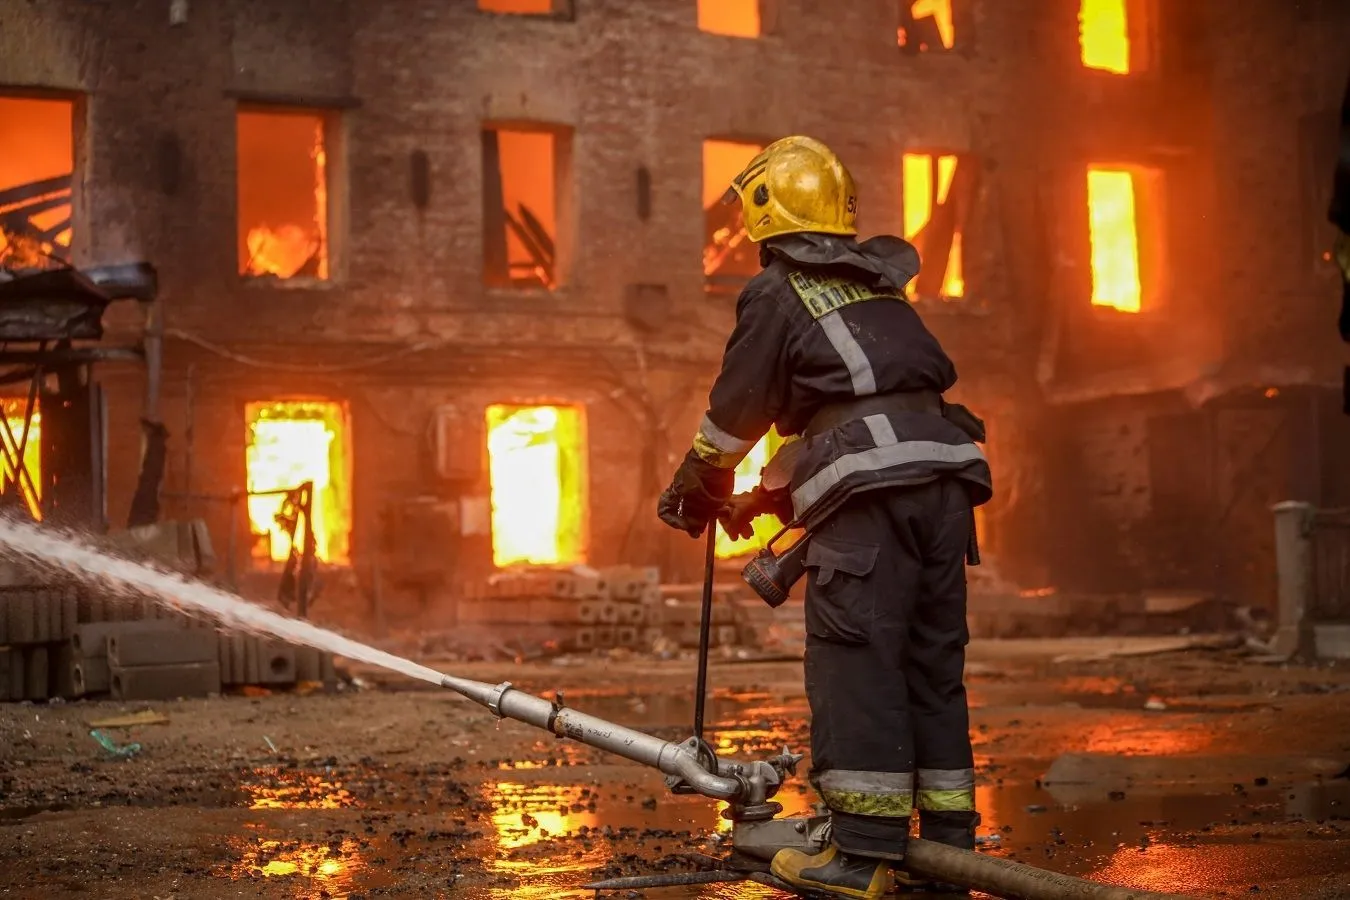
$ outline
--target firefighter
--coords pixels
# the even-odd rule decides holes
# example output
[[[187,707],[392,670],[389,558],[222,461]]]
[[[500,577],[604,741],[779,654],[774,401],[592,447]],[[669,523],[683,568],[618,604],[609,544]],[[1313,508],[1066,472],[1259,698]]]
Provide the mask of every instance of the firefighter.
[[[991,475],[981,448],[983,423],[942,396],[957,380],[954,365],[904,296],[905,285],[919,272],[918,252],[893,235],[856,241],[857,192],[851,175],[829,147],[808,137],[792,136],[768,145],[732,182],[723,202],[740,202],[748,238],[759,245],[762,268],[739,295],[735,324],[699,430],[658,506],[659,518],[697,538],[718,517],[733,536],[746,536],[752,518],[768,511],[806,527],[806,690],[812,714],[812,780],[832,814],[832,844],[818,856],[785,849],[773,860],[773,872],[795,886],[858,899],[882,896],[891,868],[903,869],[912,811],[918,809],[920,837],[968,849],[974,847],[974,776],[963,675],[966,622],[965,558],[974,552],[973,508],[991,497]],[[730,499],[735,468],[772,424],[791,439],[765,470],[787,466],[786,487]]]
[[[1341,304],[1338,323],[1340,337],[1350,343],[1350,84],[1348,82],[1342,105],[1338,155],[1333,178],[1333,192],[1328,216],[1329,220],[1338,230],[1334,257],[1341,271],[1343,280]],[[1343,411],[1350,416],[1350,366],[1344,368]]]

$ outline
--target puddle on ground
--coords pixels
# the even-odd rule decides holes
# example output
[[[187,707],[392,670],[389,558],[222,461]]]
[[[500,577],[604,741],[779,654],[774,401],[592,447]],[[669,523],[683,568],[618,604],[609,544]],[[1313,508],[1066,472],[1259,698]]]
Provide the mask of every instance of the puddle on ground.
[[[355,805],[355,799],[347,789],[321,775],[301,770],[286,770],[275,768],[256,768],[241,783],[240,787],[245,794],[249,809],[338,809]]]
[[[348,824],[354,813],[383,819],[400,810],[442,817],[440,840],[455,860],[471,860],[472,870],[436,872],[456,895],[471,900],[538,900],[592,897],[581,885],[600,877],[696,869],[683,857],[724,854],[730,824],[719,815],[724,805],[696,796],[671,796],[659,774],[567,742],[540,741],[533,759],[491,761],[478,769],[383,771],[368,776],[379,788],[357,787],[361,772],[345,780],[300,770],[258,770],[255,784],[246,787],[249,808],[259,814],[252,843],[242,855],[233,877],[285,878],[336,900],[398,882],[400,871],[427,872],[426,834],[352,840],[342,835],[325,843],[293,845],[268,825],[265,816],[278,810],[318,810]],[[984,820],[979,831],[983,851],[1093,879],[1132,887],[1187,891],[1195,894],[1246,893],[1251,886],[1345,870],[1344,843],[1302,838],[1252,840],[1250,835],[1296,818],[1336,816],[1338,800],[1316,786],[1134,786],[1110,796],[1090,785],[1068,790],[1013,782],[980,784],[976,798]],[[805,709],[756,704],[768,697],[719,697],[708,736],[723,755],[751,758],[805,746]],[[1085,736],[1092,748],[1112,753],[1193,754],[1209,748],[1212,729],[1186,727],[1183,716],[1172,730],[1145,718],[1128,716]],[[672,730],[682,735],[691,705],[669,697],[653,707],[618,695],[577,706],[651,731]],[[675,900],[746,900],[779,896],[753,882],[648,890],[645,896]],[[804,778],[810,762],[806,761],[777,798],[788,814],[806,813],[817,799]]]

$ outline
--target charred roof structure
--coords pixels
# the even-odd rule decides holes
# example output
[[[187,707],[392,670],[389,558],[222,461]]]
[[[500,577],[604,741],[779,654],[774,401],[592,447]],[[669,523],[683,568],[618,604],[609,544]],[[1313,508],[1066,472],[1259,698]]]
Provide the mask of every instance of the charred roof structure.
[[[908,234],[926,253],[912,299],[960,366],[959,398],[987,419],[999,493],[982,518],[987,569],[1038,596],[1050,590],[1129,595],[1184,588],[1267,609],[1274,604],[1273,502],[1350,505],[1350,435],[1338,408],[1342,349],[1329,325],[1338,288],[1325,218],[1350,35],[1346,4],[1243,0],[1223,4],[1088,0],[867,0],[833,5],[826,24],[813,0],[757,0],[720,13],[694,0],[542,0],[535,2],[240,0],[147,4],[7,3],[0,35],[0,98],[59,101],[70,123],[69,144],[22,141],[26,125],[0,121],[0,151],[56,155],[0,170],[0,220],[7,237],[83,265],[151,259],[164,305],[163,423],[170,433],[163,492],[173,516],[203,516],[242,547],[239,563],[261,577],[279,578],[278,502],[251,499],[247,516],[197,497],[307,486],[315,554],[345,576],[329,580],[325,602],[363,614],[373,579],[391,614],[448,604],[462,583],[514,564],[659,564],[674,580],[697,571],[698,547],[655,521],[655,498],[694,432],[734,314],[735,286],[755,264],[704,184],[708,146],[757,147],[788,133],[813,134],[840,152],[860,184],[862,232]],[[126,510],[138,483],[142,370],[106,367],[93,376],[108,395],[107,504]]]

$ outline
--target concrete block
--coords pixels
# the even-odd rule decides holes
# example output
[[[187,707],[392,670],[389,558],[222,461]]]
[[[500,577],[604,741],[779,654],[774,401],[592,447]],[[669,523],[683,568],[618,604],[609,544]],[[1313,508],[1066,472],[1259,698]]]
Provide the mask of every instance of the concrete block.
[[[638,646],[639,638],[639,629],[631,626],[620,626],[615,629],[615,638],[616,646],[622,647],[635,648]]]
[[[205,696],[220,691],[220,666],[215,660],[205,663],[127,667],[110,667],[110,683],[112,696],[119,700],[150,700]]]
[[[1350,625],[1324,623],[1313,626],[1313,643],[1316,656],[1321,659],[1333,659],[1337,660],[1350,659]]]
[[[261,682],[260,655],[260,639],[252,635],[244,636],[245,658],[245,663],[243,671],[243,679],[238,683],[255,685]]]
[[[600,626],[594,629],[595,641],[595,647],[599,649],[607,649],[616,646],[616,629],[612,626]]]
[[[248,639],[246,635],[232,634],[229,637],[229,649],[231,661],[230,670],[232,679],[231,684],[241,684],[246,683],[248,674],[247,665],[247,647]]]
[[[107,658],[107,642],[110,637],[145,632],[167,632],[171,634],[177,631],[171,624],[154,620],[134,622],[99,622],[82,624],[77,626],[71,640],[72,645],[80,656],[87,658]]]
[[[272,685],[283,684],[293,684],[296,680],[296,656],[294,647],[276,642],[268,641],[260,644],[259,673],[259,683]]]
[[[28,647],[24,652],[25,664],[24,687],[24,695],[26,699],[34,701],[46,701],[50,696],[50,659],[47,647],[43,646]]]
[[[620,611],[620,623],[625,625],[636,626],[640,626],[645,624],[647,620],[647,609],[642,604],[622,604]]]
[[[79,596],[77,590],[72,587],[67,587],[61,591],[61,630],[60,639],[67,642],[73,635],[75,629],[79,623],[79,610],[78,606]]]
[[[73,688],[76,696],[88,696],[109,693],[111,685],[111,674],[106,658],[81,658],[73,664],[72,678]]]
[[[605,601],[600,604],[598,615],[598,620],[601,624],[610,625],[617,624],[620,619],[620,604],[613,601]]]
[[[42,597],[47,619],[46,638],[47,642],[56,642],[64,639],[62,614],[63,608],[63,592],[58,587],[43,591]]]
[[[162,630],[132,631],[110,634],[107,639],[109,666],[116,667],[163,666],[218,661],[218,641],[215,633],[201,629],[185,629],[164,621]]]
[[[321,652],[315,648],[302,646],[294,647],[296,668],[295,675],[297,682],[317,682],[322,680],[321,661]]]
[[[235,683],[232,675],[231,658],[229,647],[229,635],[223,631],[216,634],[216,657],[220,667],[221,681],[224,685]]]
[[[601,610],[604,605],[603,601],[584,600],[579,602],[578,607],[578,621],[582,624],[592,625],[597,624],[600,620]]]
[[[22,699],[11,695],[11,667],[15,662],[19,652],[14,648],[8,647],[0,647],[0,703],[14,699]]]
[[[31,644],[37,641],[34,600],[32,592],[24,589],[5,591],[8,630],[7,641],[13,645]]]

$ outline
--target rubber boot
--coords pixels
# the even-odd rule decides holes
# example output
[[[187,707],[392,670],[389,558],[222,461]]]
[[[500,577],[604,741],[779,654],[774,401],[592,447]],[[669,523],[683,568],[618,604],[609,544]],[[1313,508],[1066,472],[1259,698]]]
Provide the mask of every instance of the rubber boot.
[[[973,811],[939,811],[919,810],[920,838],[967,850],[975,850],[975,832],[980,820],[978,813]],[[915,893],[969,896],[968,889],[954,884],[924,880],[900,871],[896,871],[896,885],[902,893]]]
[[[889,861],[846,854],[833,845],[814,856],[795,849],[782,849],[775,855],[771,864],[771,873],[794,887],[842,897],[857,898],[861,900],[878,900],[883,897],[889,884]]]

